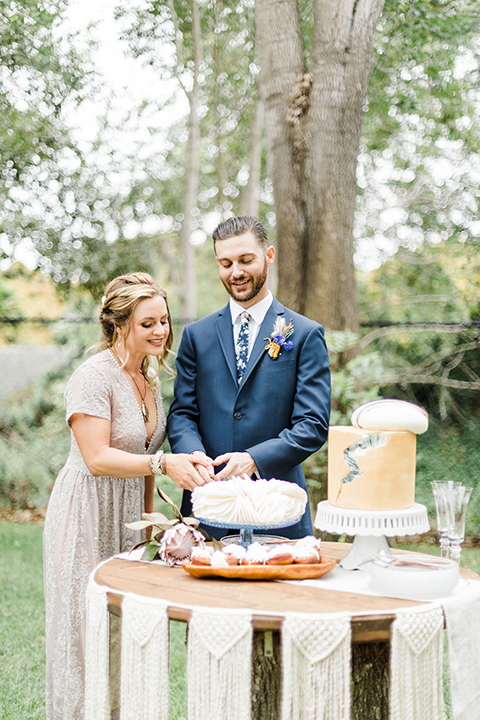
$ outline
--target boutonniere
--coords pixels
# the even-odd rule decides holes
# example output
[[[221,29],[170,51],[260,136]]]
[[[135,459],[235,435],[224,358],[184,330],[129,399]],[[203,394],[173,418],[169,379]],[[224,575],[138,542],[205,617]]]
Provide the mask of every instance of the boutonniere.
[[[293,342],[287,339],[294,333],[293,320],[290,320],[287,324],[284,318],[278,317],[275,323],[270,338],[264,338],[268,343],[265,348],[272,359],[276,359],[282,350],[289,351],[293,348]]]

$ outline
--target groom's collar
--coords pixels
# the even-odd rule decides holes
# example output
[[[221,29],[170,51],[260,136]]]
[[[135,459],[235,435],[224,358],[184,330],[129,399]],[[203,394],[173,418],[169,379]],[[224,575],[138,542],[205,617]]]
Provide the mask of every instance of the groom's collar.
[[[247,310],[249,314],[257,324],[259,326],[261,325],[274,299],[270,290],[267,295],[267,296],[262,300],[248,308]],[[230,298],[229,303],[232,324],[234,324],[238,316],[246,310],[246,309]]]

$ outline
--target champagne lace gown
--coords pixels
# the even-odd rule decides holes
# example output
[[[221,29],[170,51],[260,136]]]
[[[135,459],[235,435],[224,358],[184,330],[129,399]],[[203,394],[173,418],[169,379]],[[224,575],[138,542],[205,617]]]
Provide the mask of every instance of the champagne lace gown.
[[[72,432],[70,454],[56,481],[49,501],[44,530],[44,574],[46,617],[46,649],[47,659],[46,700],[47,720],[81,720],[84,716],[84,671],[85,593],[90,572],[103,560],[127,549],[139,538],[123,524],[140,519],[144,504],[144,478],[93,477],[88,471]],[[111,420],[111,446],[132,453],[155,453],[165,438],[165,416],[161,396],[157,397],[157,428],[147,445],[146,431],[141,412],[128,380],[110,351],[106,350],[90,358],[75,371],[69,381],[65,393],[67,422],[75,412]]]

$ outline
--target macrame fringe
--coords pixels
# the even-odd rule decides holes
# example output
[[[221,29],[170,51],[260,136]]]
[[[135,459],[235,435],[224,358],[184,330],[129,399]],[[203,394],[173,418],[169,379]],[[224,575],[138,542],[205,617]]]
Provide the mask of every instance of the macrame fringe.
[[[392,625],[391,655],[390,720],[444,720],[443,681],[443,633],[444,621],[442,607],[396,610],[396,619]]]
[[[108,601],[106,588],[100,587],[91,579],[88,584],[86,596],[86,644],[85,667],[85,720],[110,720],[109,675],[109,624]]]
[[[187,720],[251,720],[251,686],[253,629],[251,612],[242,610],[226,611],[209,608],[194,608],[188,629],[187,652]]]
[[[121,694],[121,720],[168,720],[169,708],[169,623],[167,611],[168,603],[159,600],[127,595],[122,604]]]
[[[339,613],[324,615],[297,613],[288,613],[282,626],[282,687],[281,720],[350,720],[351,689],[351,619],[348,613]]]

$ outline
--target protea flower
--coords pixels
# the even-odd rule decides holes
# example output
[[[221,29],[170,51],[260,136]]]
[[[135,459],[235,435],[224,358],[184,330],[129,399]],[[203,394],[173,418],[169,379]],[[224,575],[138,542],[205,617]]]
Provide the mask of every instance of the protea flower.
[[[141,560],[153,560],[159,558],[167,562],[170,566],[179,565],[183,562],[190,559],[192,548],[196,546],[204,547],[205,536],[198,530],[199,520],[192,517],[184,518],[175,504],[164,492],[157,488],[158,493],[163,500],[172,506],[175,518],[171,520],[159,512],[142,514],[142,520],[131,523],[126,523],[126,527],[133,530],[141,530],[152,528],[151,537],[133,546],[131,550],[144,545],[145,548]]]
[[[165,561],[170,565],[181,565],[182,561],[190,560],[192,548],[196,546],[205,547],[203,535],[198,531],[192,527],[183,523],[178,523],[163,532],[160,542],[158,553],[161,559]]]

